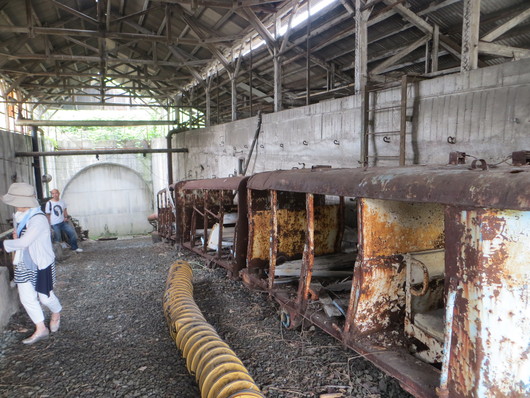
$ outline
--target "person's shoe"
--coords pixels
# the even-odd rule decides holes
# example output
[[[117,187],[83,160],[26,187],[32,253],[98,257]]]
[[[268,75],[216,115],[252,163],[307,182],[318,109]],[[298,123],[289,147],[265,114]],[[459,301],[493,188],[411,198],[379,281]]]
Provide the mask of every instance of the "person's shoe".
[[[56,320],[50,320],[50,332],[54,333],[58,331],[60,326],[60,318]]]
[[[75,252],[79,253],[83,252],[83,249],[79,248],[78,248],[74,250],[76,251]]]
[[[37,335],[35,333],[31,336],[30,337],[23,340],[22,341],[23,344],[30,345],[35,343],[41,340],[48,338],[50,333],[48,329],[46,327],[46,331]]]

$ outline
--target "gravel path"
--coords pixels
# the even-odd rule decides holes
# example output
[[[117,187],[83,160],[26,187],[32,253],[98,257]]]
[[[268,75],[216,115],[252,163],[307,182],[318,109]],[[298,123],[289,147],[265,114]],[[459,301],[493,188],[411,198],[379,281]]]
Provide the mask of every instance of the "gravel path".
[[[153,244],[149,236],[111,241],[83,242],[84,253],[71,255],[58,265],[58,283],[55,290],[64,307],[60,331],[47,340],[26,347],[19,341],[34,331],[31,322],[23,310],[13,317],[0,337],[0,397],[162,397],[195,398],[201,396],[169,334],[162,310],[162,297],[168,269],[177,258],[188,260],[194,268],[195,299],[207,318],[241,359],[264,393],[271,398],[291,397],[318,398],[324,394],[331,394],[335,398],[348,397],[393,398],[409,397],[394,380],[386,376],[352,351],[343,349],[339,343],[319,330],[311,327],[289,332],[280,326],[276,305],[263,294],[248,291],[241,283],[228,280],[223,269],[208,269],[199,257],[178,251],[164,243]]]

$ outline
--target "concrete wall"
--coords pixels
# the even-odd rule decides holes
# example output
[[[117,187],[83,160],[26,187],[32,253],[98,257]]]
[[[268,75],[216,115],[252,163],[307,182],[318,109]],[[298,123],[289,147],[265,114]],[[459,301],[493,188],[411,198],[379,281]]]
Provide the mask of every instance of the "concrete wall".
[[[152,191],[140,174],[125,166],[112,163],[100,163],[85,168],[72,177],[64,189],[63,198],[67,204],[69,213],[79,220],[84,229],[89,229],[89,237],[118,236],[148,233],[153,229],[146,219],[152,212],[153,205],[152,200]]]
[[[530,116],[530,59],[518,61],[476,70],[466,73],[444,76],[409,85],[407,114],[412,118],[407,124],[407,137],[406,158],[407,164],[447,164],[449,151],[461,151],[482,158],[491,163],[499,162],[516,150],[530,149]],[[358,167],[360,158],[361,133],[360,124],[360,97],[352,96],[270,114],[263,115],[262,131],[247,174],[268,170],[309,167],[316,164],[327,164],[336,167]],[[190,153],[177,155],[174,160],[174,180],[219,177],[237,173],[238,159],[247,157],[257,124],[257,117],[179,134],[173,140],[173,147],[187,147]],[[399,130],[400,87],[370,94],[371,109],[397,107],[371,113],[372,132]],[[372,136],[370,143],[370,155],[395,156],[399,154],[399,136],[389,135],[391,143],[385,143],[382,136]],[[371,165],[397,165],[397,160],[384,160],[380,158]],[[449,136],[455,139],[455,145],[448,142]]]
[[[47,185],[48,191],[54,188],[60,189],[68,205],[69,214],[79,220],[83,229],[88,229],[90,237],[96,238],[105,235],[142,234],[153,230],[146,218],[154,211],[153,188],[153,176],[158,175],[152,166],[152,154],[117,154],[113,155],[60,156],[46,158],[46,172],[52,176],[52,181]],[[147,142],[137,141],[123,144],[113,141],[97,143],[97,148],[92,141],[79,141],[71,140],[60,143],[60,149],[101,149],[121,147],[138,147],[147,148]],[[130,201],[134,198],[135,202]]]
[[[20,304],[16,287],[11,287],[9,279],[9,273],[7,267],[0,267],[0,331],[2,331],[8,323],[11,316],[17,312],[20,306]]]
[[[105,163],[119,164],[129,168],[135,171],[142,176],[146,184],[151,185],[152,181],[151,153],[144,156],[141,154],[118,154],[114,155],[100,155],[97,157],[94,155],[72,156],[46,157],[46,164],[47,173],[51,175],[53,179],[48,185],[49,189],[58,188],[61,192],[69,181],[79,172],[88,166]],[[99,148],[104,149],[119,148],[124,146],[114,141],[99,142],[95,148],[93,141],[79,141],[72,140],[60,143],[60,150],[97,149]],[[130,148],[137,147],[148,148],[147,143],[143,141],[127,143],[125,147]],[[46,150],[54,150],[48,141]]]
[[[4,195],[7,191],[12,182],[27,182],[33,184],[34,180],[33,170],[31,166],[31,159],[27,158],[14,158],[15,151],[31,151],[31,137],[0,130],[0,195]],[[4,266],[0,266],[0,332],[6,326],[11,315],[18,311],[19,305],[19,301],[16,288],[10,286],[8,269]],[[6,221],[12,218],[14,208],[6,205],[0,201],[0,233],[5,231],[13,227]]]
[[[14,153],[17,151],[32,151],[31,137],[22,134],[7,132],[0,129],[0,195],[5,194],[12,182],[26,182],[32,184],[34,183],[34,173],[31,165],[32,159],[28,158],[15,158]],[[14,209],[4,204],[0,200],[0,233],[12,227],[6,221],[12,217]]]

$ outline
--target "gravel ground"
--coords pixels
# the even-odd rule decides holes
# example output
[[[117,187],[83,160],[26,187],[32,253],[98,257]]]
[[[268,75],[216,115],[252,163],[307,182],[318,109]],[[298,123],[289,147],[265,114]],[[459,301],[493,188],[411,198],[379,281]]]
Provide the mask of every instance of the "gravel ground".
[[[410,397],[395,381],[318,329],[308,327],[293,331],[281,328],[277,307],[266,295],[247,290],[241,283],[228,280],[223,269],[209,269],[201,258],[175,249],[164,243],[153,244],[150,237],[138,237],[113,241],[83,242],[84,253],[70,255],[58,265],[58,282],[55,289],[64,306],[60,332],[32,346],[25,346],[19,341],[32,333],[33,327],[24,310],[15,315],[0,336],[0,397],[162,397],[195,398],[201,396],[193,378],[188,374],[184,361],[170,337],[162,309],[162,296],[169,266],[177,259],[189,260],[194,269],[194,293],[196,301],[205,316],[242,360],[260,388],[270,398],[293,397],[311,398],[372,397]]]

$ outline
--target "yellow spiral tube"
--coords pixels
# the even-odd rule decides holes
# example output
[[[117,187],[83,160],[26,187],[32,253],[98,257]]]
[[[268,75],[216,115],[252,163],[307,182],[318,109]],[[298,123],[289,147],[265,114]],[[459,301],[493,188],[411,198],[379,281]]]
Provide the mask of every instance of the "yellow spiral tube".
[[[214,329],[206,320],[193,299],[192,269],[186,261],[176,261],[169,270],[163,302],[164,312],[170,331],[171,336],[186,360],[186,364],[190,373],[195,376],[201,392],[201,398],[265,398],[241,361],[225,342],[224,343]]]

